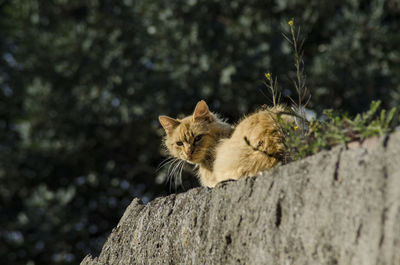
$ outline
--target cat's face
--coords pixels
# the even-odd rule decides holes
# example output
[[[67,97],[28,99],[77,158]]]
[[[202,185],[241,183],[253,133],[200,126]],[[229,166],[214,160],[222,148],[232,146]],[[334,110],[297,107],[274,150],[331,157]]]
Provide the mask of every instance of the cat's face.
[[[207,159],[216,143],[216,141],[213,129],[215,126],[216,119],[210,111],[207,105],[204,101],[200,101],[196,106],[193,115],[187,117],[181,120],[172,118],[165,116],[160,116],[159,120],[161,124],[166,132],[165,144],[170,154],[175,157],[179,158],[193,164],[199,164],[206,159]]]

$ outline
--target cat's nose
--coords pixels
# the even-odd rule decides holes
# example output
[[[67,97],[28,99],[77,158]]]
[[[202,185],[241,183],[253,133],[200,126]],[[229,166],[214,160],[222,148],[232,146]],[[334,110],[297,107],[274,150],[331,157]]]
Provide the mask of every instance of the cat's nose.
[[[190,158],[191,160],[192,155],[194,151],[194,148],[190,147],[188,147],[185,152],[189,160]]]

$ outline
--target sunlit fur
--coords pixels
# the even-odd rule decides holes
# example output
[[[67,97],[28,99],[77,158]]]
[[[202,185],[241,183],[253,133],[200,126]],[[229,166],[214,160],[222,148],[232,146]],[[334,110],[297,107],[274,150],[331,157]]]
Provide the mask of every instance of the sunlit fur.
[[[159,119],[166,132],[165,145],[168,151],[171,156],[195,165],[198,167],[198,174],[200,182],[204,186],[211,186],[210,179],[212,176],[212,168],[215,157],[215,149],[220,139],[230,137],[233,128],[227,123],[218,118],[217,116],[209,111],[208,107],[204,101],[200,101],[197,105],[193,114],[183,119],[175,119],[165,116],[160,116]],[[173,176],[179,178],[183,167],[179,163],[173,173],[178,173]],[[201,139],[195,141],[196,137],[201,135]],[[182,145],[177,144],[182,142]]]
[[[238,179],[247,176],[253,176],[264,169],[271,168],[277,164],[282,159],[285,150],[283,142],[284,136],[276,115],[287,111],[283,106],[278,105],[274,107],[261,110],[247,117],[245,117],[239,122],[230,138],[222,140],[216,149],[216,158],[214,164],[214,176],[215,182],[213,186],[218,183],[230,179]],[[286,115],[281,115],[282,119],[292,123],[292,116]]]
[[[288,110],[280,105],[260,110],[247,117],[243,118],[237,125],[232,134],[232,129],[230,125],[220,120],[209,111],[206,102],[202,101],[197,104],[194,114],[181,120],[162,116],[158,117],[166,132],[165,145],[171,156],[196,165],[198,169],[199,180],[203,186],[213,187],[220,182],[231,179],[235,180],[247,176],[254,176],[260,171],[275,166],[284,155],[283,135],[278,118],[278,114],[283,119],[290,122],[293,120],[291,116],[282,114]],[[179,162],[173,162],[173,173],[181,173],[183,166]],[[199,135],[204,135],[196,144],[194,139]],[[181,146],[176,143],[182,142]]]

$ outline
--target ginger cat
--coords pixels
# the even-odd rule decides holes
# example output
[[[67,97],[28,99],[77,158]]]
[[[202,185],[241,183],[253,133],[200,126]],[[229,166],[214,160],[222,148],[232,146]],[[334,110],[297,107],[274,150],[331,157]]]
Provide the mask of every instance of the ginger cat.
[[[201,185],[211,187],[215,183],[209,181],[213,179],[213,165],[215,158],[215,149],[221,138],[229,138],[233,130],[232,126],[222,120],[215,114],[211,113],[205,101],[199,101],[196,106],[193,114],[183,119],[175,119],[165,116],[159,116],[159,120],[166,133],[164,142],[171,156],[187,162],[196,165],[198,169],[198,175]],[[173,173],[178,173],[180,164],[180,161],[176,166],[178,169],[173,169]]]
[[[171,156],[196,165],[198,169],[198,175],[201,185],[209,187],[213,187],[220,182],[231,179],[235,180],[247,176],[253,176],[260,171],[275,166],[284,156],[283,134],[278,122],[278,114],[284,114],[280,117],[291,122],[291,117],[286,113],[287,109],[280,105],[260,110],[241,120],[233,131],[232,127],[218,118],[215,114],[211,113],[204,100],[197,103],[193,114],[181,120],[159,115],[159,120],[166,133],[165,144]]]

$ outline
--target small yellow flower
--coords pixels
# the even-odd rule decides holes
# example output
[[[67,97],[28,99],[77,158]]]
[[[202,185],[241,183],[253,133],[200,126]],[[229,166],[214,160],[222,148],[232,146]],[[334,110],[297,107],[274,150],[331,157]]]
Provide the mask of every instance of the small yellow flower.
[[[265,73],[265,77],[269,80],[271,80],[271,74],[269,73]]]
[[[289,26],[292,27],[294,24],[294,19],[292,19],[288,21]]]
[[[297,126],[298,125],[294,126],[294,130],[296,131],[300,128]]]

